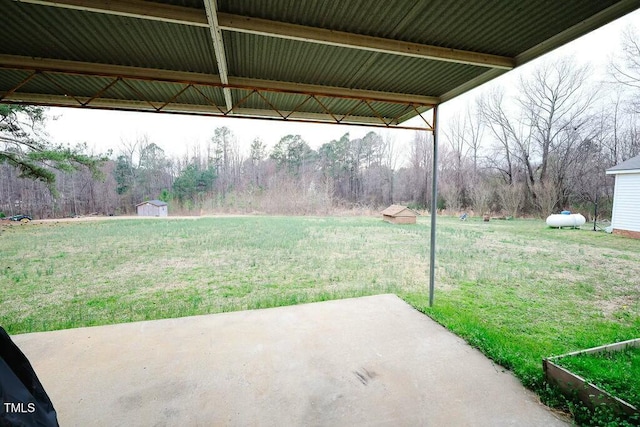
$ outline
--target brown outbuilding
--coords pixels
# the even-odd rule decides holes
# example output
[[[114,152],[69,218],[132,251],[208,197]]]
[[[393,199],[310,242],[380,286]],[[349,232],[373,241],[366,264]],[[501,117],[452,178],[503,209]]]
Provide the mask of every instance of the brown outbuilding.
[[[415,224],[417,215],[414,211],[405,206],[399,205],[394,204],[382,211],[383,220],[395,224]]]

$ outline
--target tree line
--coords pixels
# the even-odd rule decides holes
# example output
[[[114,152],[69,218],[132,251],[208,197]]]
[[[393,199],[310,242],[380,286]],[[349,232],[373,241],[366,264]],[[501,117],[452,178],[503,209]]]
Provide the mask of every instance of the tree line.
[[[429,132],[416,132],[409,143],[399,144],[391,135],[371,131],[361,138],[353,138],[347,133],[314,149],[299,135],[285,135],[271,149],[260,139],[240,142],[229,128],[217,127],[205,145],[187,148],[181,156],[170,156],[147,136],[122,144],[113,152],[98,156],[87,154],[87,147],[52,147],[43,136],[46,108],[0,105],[0,212],[5,214],[28,213],[41,218],[93,214],[132,214],[137,203],[154,198],[169,202],[172,214],[218,211],[306,214],[330,213],[335,209],[379,209],[393,203],[404,203],[414,208],[431,210],[433,205],[450,213],[500,214],[509,216],[544,215],[563,209],[580,210],[588,216],[597,202],[605,216],[612,199],[613,181],[604,174],[607,168],[640,154],[640,107],[636,100],[640,85],[640,53],[634,32],[627,32],[622,59],[611,65],[614,82],[606,85],[592,83],[590,69],[567,59],[541,65],[521,79],[513,94],[497,89],[480,96],[467,110],[446,123],[440,134],[439,199],[433,203],[430,194],[433,138]]]

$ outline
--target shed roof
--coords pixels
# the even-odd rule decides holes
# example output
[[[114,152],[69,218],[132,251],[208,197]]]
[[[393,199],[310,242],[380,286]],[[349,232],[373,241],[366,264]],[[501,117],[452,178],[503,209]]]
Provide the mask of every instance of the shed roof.
[[[338,0],[310,1],[288,0],[33,0],[0,0],[0,25],[5,35],[0,46],[0,102],[244,117],[268,117],[276,119],[395,126],[439,104],[473,88],[640,7],[638,0],[502,0],[436,0],[428,1],[402,0]],[[426,120],[424,126],[430,130],[434,123]]]
[[[629,159],[613,167],[609,168],[606,172],[608,174],[615,174],[634,171],[640,173],[640,155]]]
[[[389,216],[397,216],[401,213],[408,214],[404,216],[417,216],[417,214],[412,210],[405,206],[400,205],[396,205],[394,204],[382,211],[382,215]]]
[[[165,206],[169,205],[165,202],[160,200],[155,199],[157,200],[151,200],[140,203],[136,205],[136,207],[141,206],[146,204],[150,204],[159,207]]]

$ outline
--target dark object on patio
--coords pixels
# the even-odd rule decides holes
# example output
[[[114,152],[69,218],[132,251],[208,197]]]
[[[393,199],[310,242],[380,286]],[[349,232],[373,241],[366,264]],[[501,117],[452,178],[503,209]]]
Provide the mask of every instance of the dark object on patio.
[[[45,391],[30,363],[24,354],[13,342],[4,329],[0,326],[0,426],[23,426],[58,427],[57,415],[52,403]]]

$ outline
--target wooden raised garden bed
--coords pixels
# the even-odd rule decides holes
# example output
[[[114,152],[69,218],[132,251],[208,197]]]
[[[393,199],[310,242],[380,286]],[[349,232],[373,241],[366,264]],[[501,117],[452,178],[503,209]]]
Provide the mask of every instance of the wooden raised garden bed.
[[[616,352],[631,348],[640,348],[640,338],[597,347],[548,358],[543,359],[543,369],[548,383],[557,385],[565,395],[572,396],[576,396],[586,405],[592,409],[600,405],[605,405],[610,407],[614,412],[631,416],[636,416],[640,415],[640,409],[637,407],[621,399],[616,397],[605,391],[576,374],[556,363],[561,359],[573,356],[609,352]]]

